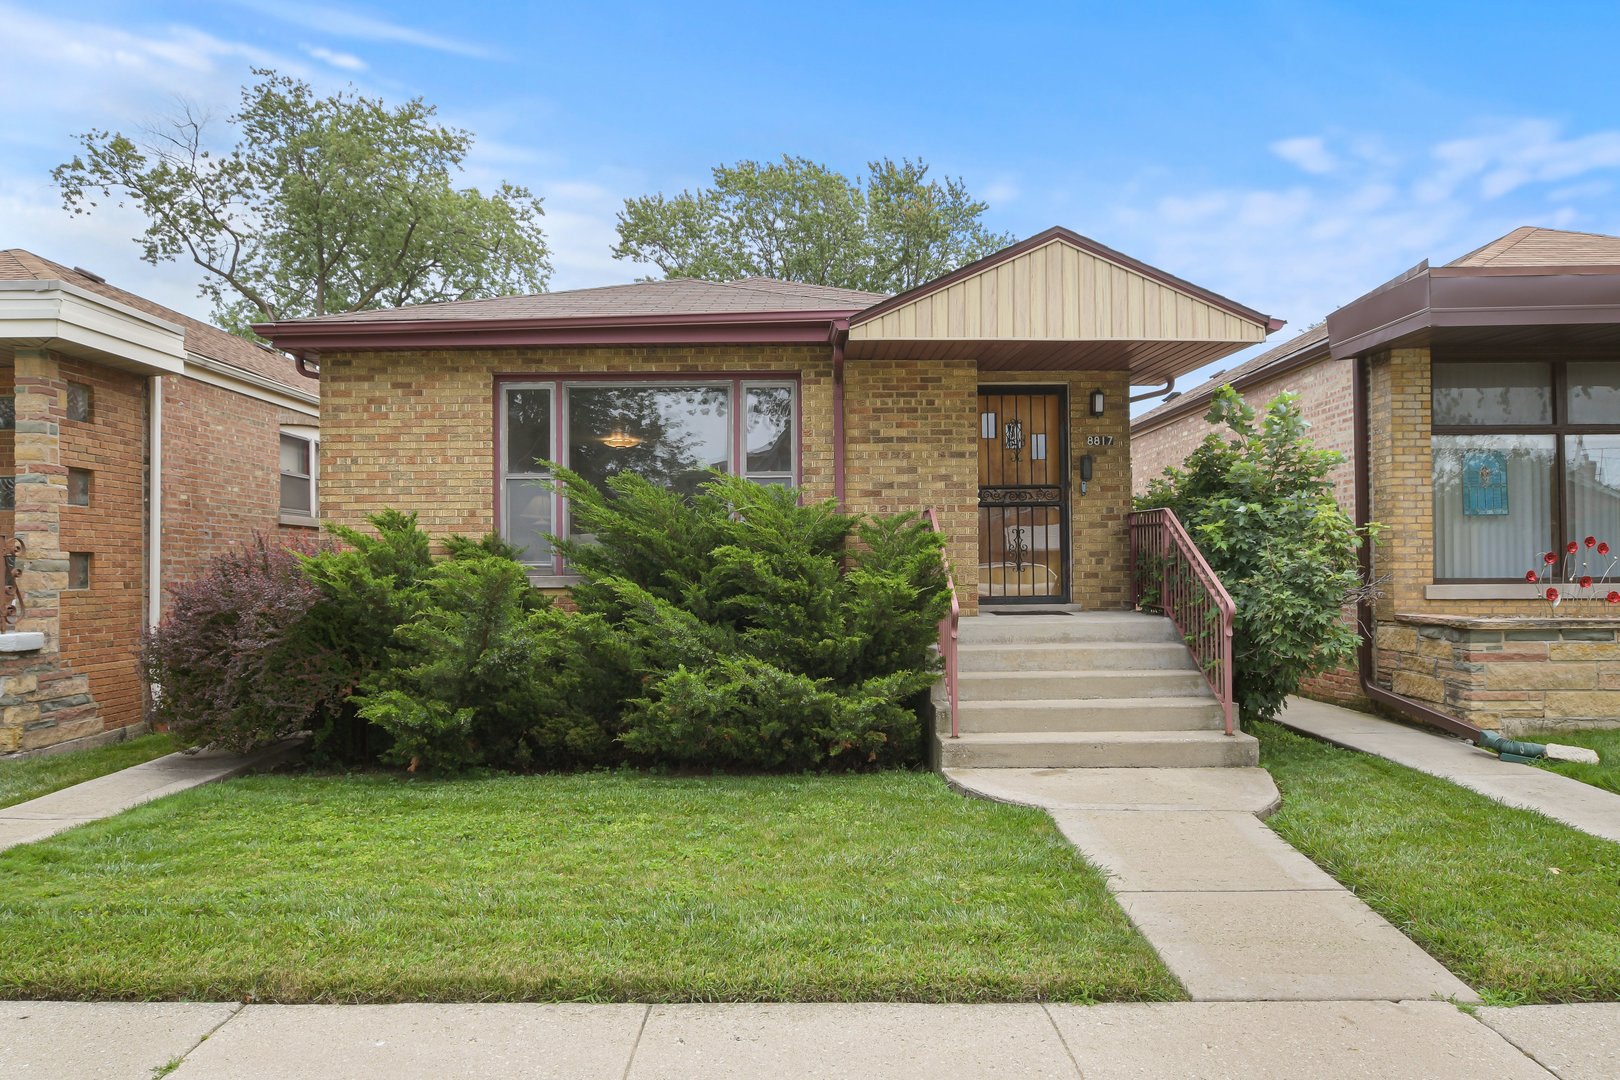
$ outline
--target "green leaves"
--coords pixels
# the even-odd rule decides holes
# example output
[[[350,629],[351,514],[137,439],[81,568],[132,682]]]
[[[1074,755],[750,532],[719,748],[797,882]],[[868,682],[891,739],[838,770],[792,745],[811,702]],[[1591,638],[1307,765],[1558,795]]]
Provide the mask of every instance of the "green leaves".
[[[780,162],[743,161],[713,168],[713,186],[669,197],[659,194],[628,200],[618,218],[619,239],[614,257],[655,264],[666,276],[726,281],[755,276],[889,293],[904,291],[1012,243],[1011,235],[990,233],[980,220],[988,205],[971,198],[961,180],[931,181],[922,162],[883,160],[871,163],[864,184],[802,157],[783,157]]]
[[[77,214],[95,211],[98,198],[117,198],[141,211],[149,223],[139,242],[149,263],[188,257],[207,273],[199,291],[213,302],[218,322],[247,336],[252,322],[542,290],[550,271],[549,254],[539,222],[542,204],[527,189],[504,183],[488,195],[452,183],[473,142],[470,133],[436,123],[436,109],[416,97],[396,107],[350,90],[318,98],[310,85],[267,69],[253,69],[258,81],[242,90],[240,110],[230,119],[240,139],[227,153],[207,149],[205,119],[190,112],[155,127],[141,145],[121,134],[96,129],[79,136],[83,152],[53,172],[66,208]]]
[[[1262,418],[1228,386],[1218,390],[1205,420],[1225,426],[1230,434],[1210,433],[1180,469],[1168,469],[1138,502],[1139,508],[1166,506],[1174,510],[1232,597],[1237,608],[1235,694],[1246,718],[1270,720],[1305,678],[1352,661],[1357,639],[1353,626],[1343,621],[1344,609],[1362,590],[1356,552],[1362,539],[1333,496],[1332,473],[1343,456],[1313,446],[1294,394],[1282,394],[1269,403]]]

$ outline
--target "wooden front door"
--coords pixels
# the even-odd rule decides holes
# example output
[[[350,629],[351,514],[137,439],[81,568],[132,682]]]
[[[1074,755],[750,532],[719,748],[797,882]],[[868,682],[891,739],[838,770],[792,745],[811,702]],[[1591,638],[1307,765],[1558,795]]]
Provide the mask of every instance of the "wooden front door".
[[[1069,509],[1066,393],[1062,388],[982,387],[979,393],[979,595],[983,603],[1066,603],[1069,599]]]

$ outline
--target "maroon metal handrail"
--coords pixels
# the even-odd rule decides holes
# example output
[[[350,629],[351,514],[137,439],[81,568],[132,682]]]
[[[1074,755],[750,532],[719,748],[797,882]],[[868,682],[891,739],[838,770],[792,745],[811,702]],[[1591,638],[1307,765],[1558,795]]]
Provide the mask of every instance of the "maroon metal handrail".
[[[1170,618],[1186,642],[1198,666],[1222,706],[1226,735],[1235,731],[1235,702],[1233,690],[1233,652],[1234,602],[1175,514],[1166,508],[1132,512],[1128,514],[1133,604],[1156,609]],[[1144,605],[1144,597],[1156,584],[1157,600]]]
[[[958,709],[958,653],[957,648],[960,618],[960,606],[954,577],[942,547],[941,559],[945,569],[950,596],[950,611],[939,623],[939,650],[944,659],[946,691],[950,713],[950,738],[959,738]],[[926,508],[923,513],[933,530],[943,538],[944,534],[939,522],[938,513],[932,508]]]

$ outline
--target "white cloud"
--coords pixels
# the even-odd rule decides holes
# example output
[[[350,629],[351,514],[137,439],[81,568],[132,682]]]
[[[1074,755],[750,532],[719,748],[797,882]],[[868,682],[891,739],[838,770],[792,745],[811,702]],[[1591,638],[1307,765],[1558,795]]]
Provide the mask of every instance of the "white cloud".
[[[1210,366],[1230,369],[1255,352],[1278,343],[1423,259],[1444,262],[1525,224],[1606,232],[1620,230],[1620,216],[1612,207],[1612,192],[1620,183],[1620,129],[1572,135],[1553,122],[1532,119],[1498,125],[1492,130],[1398,153],[1373,136],[1346,140],[1356,167],[1316,173],[1312,180],[1252,188],[1174,189],[1167,178],[1154,178],[1157,197],[1144,193],[1115,215],[1123,228],[1140,238],[1131,250],[1160,266],[1290,322],[1269,344]],[[1204,376],[1196,372],[1180,379],[1182,387],[1196,385]]]
[[[1000,178],[990,182],[980,196],[983,201],[994,207],[1002,207],[1017,201],[1023,192],[1017,183],[1007,178]]]
[[[375,42],[403,44],[475,59],[490,59],[498,55],[498,51],[487,46],[408,26],[362,12],[345,10],[329,5],[292,2],[288,0],[232,0],[237,6],[299,26],[335,36]]]
[[[354,54],[332,50],[321,46],[314,46],[304,45],[300,47],[309,55],[330,65],[344,70],[356,72],[365,70],[368,66],[364,60]]]
[[[1327,148],[1324,138],[1320,136],[1308,136],[1283,139],[1271,143],[1269,149],[1278,157],[1312,175],[1325,175],[1333,172],[1338,166],[1338,160]]]

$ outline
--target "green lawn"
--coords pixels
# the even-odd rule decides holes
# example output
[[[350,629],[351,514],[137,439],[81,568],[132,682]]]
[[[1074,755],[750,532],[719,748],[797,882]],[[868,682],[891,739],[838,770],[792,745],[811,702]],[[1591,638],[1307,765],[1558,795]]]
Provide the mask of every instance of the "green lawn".
[[[0,809],[173,752],[175,748],[171,737],[165,734],[152,734],[96,748],[10,761],[0,761]]]
[[[1564,762],[1541,762],[1542,766],[1584,782],[1620,794],[1620,729],[1594,730],[1589,729],[1581,731],[1550,731],[1520,735],[1521,740],[1543,743],[1550,742],[1587,747],[1597,751],[1602,760],[1598,766]]]
[[[1534,813],[1505,807],[1469,790],[1373,756],[1335,748],[1272,724],[1251,727],[1261,742],[1261,764],[1270,769],[1284,797],[1283,807],[1268,824],[1493,1003],[1599,1001],[1620,999],[1620,846],[1588,835]]]
[[[389,776],[256,776],[194,790],[0,855],[0,997],[309,1001],[498,1000],[780,1000],[1063,1001],[1180,999],[1182,992],[1083,861],[1041,812],[958,797],[930,774],[896,773],[834,777],[655,778],[623,773],[435,781]]]

